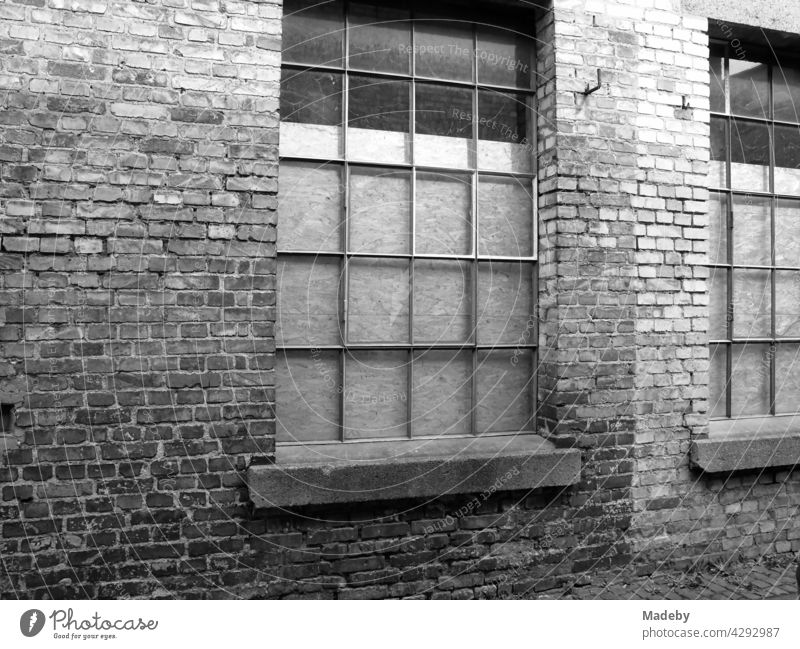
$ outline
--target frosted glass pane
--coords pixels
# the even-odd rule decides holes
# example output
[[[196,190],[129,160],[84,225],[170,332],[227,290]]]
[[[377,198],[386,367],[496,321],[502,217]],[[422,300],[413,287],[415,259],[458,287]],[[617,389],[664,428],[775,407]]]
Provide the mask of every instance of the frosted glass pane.
[[[485,176],[480,176],[478,190],[479,240],[479,254],[486,255],[529,257],[533,252],[533,213],[532,192],[530,181],[521,179]]]
[[[424,83],[417,83],[416,88],[415,135],[414,146],[416,163],[422,165],[445,165],[461,168],[468,168],[471,164],[471,153],[473,146],[473,123],[472,90]]]
[[[533,428],[532,392],[534,383],[533,354],[526,352],[515,355],[513,350],[505,350],[497,352],[478,352],[477,385],[478,402],[476,416],[478,432],[516,432]]]
[[[441,136],[435,135],[415,134],[414,139],[414,156],[416,165],[435,167],[450,167],[458,169],[468,169],[472,167],[471,160],[474,146],[472,140],[459,137]]]
[[[350,231],[349,252],[409,253],[411,200],[411,177],[409,172],[384,169],[351,168],[350,181]]]
[[[478,128],[478,168],[488,170],[527,173],[531,171],[535,153],[531,134],[530,111],[527,104],[528,100],[524,95],[511,95],[495,91],[479,91],[479,108],[480,118]]]
[[[725,195],[711,192],[709,198],[709,219],[710,231],[709,252],[710,258],[712,263],[727,263],[727,241],[728,237],[727,216],[727,198]]]
[[[304,441],[334,441],[339,439],[339,417],[340,389],[338,352],[318,351],[289,351],[276,354],[276,418],[277,440],[281,442]]]
[[[321,251],[341,251],[341,225],[343,212],[341,170],[340,165],[324,165],[287,161],[281,161],[279,169],[280,202],[279,206],[278,249],[282,251],[301,250],[316,252]]]
[[[411,150],[411,135],[404,132],[366,129],[350,127],[347,133],[348,160],[356,162],[387,164],[402,164],[410,162]]]
[[[773,354],[770,350],[770,346],[765,344],[733,345],[732,370],[732,417],[769,414],[769,396],[770,366]]]
[[[728,322],[727,281],[728,270],[721,268],[711,268],[709,287],[710,307],[709,337],[714,340],[723,340],[728,338],[727,329]]]
[[[416,189],[416,251],[420,254],[469,254],[471,250],[471,180],[469,176],[452,173],[427,173],[419,172],[417,176]]]
[[[777,265],[799,267],[800,263],[800,201],[786,200],[778,200],[776,208],[776,226],[775,256]]]
[[[745,196],[735,195],[733,199],[733,263],[739,265],[770,265],[771,251],[770,199],[751,196]]]
[[[771,335],[771,294],[770,271],[734,269],[733,274],[733,303],[734,337],[762,337]]]
[[[472,283],[471,278],[472,264],[468,262],[450,261],[419,260],[415,262],[414,283],[414,341],[428,343],[465,342],[470,338],[471,324]]]
[[[800,195],[800,127],[796,126],[791,127],[775,125],[775,192],[779,194]]]
[[[532,317],[534,300],[531,265],[526,263],[506,263],[490,262],[479,264],[478,295],[478,343],[483,344],[515,343],[521,340],[534,340],[530,322]]]
[[[776,395],[775,406],[776,414],[796,413],[800,411],[800,345],[794,344],[781,344],[776,347]]]
[[[734,114],[769,118],[769,93],[768,68],[766,64],[750,61],[744,61],[731,58],[729,62],[731,101],[731,112]]]
[[[531,77],[533,65],[532,54],[532,39],[521,36],[510,29],[479,27],[478,34],[478,49],[477,53],[478,65],[478,81],[483,84],[509,86],[527,89],[531,89]]]
[[[766,124],[749,122],[740,120],[731,120],[731,185],[733,189],[748,191],[769,191],[770,140],[769,129]]]
[[[413,378],[413,434],[426,436],[456,434],[468,434],[471,430],[471,418],[470,414],[472,385],[472,360],[470,352],[455,352],[448,350],[431,350],[417,356],[414,361]]]
[[[345,408],[345,439],[357,439],[403,437],[407,435],[407,356],[406,352],[390,351],[366,351],[353,353],[347,356],[345,364],[346,375]]]
[[[466,81],[473,81],[474,50],[471,25],[447,20],[447,19],[427,18],[415,21],[416,74],[420,76]]]
[[[408,11],[355,3],[350,3],[349,8],[349,39],[350,57],[349,61],[351,68],[385,72],[409,73],[411,35]]]
[[[408,342],[409,291],[408,265],[407,261],[396,261],[385,259],[350,259],[350,280],[348,314],[348,328],[349,342],[354,343],[385,342]]]
[[[323,65],[338,67],[342,64],[342,47],[344,32],[344,17],[341,1],[299,0],[285,0],[283,8],[282,35],[282,56],[284,61],[289,62]]]
[[[292,256],[294,257],[278,257],[277,285],[278,305],[276,328],[276,341],[278,345],[335,344],[340,343],[339,312],[339,303],[340,261],[335,259]]]
[[[776,271],[776,335],[780,337],[789,337],[800,338],[800,271]]]
[[[710,124],[710,135],[711,157],[709,168],[709,186],[712,188],[724,188],[728,187],[727,171],[727,153],[728,149],[727,130],[727,122],[724,118],[711,117]]]
[[[800,69],[787,66],[774,66],[773,71],[773,90],[774,116],[776,120],[800,123]]]
[[[343,148],[343,130],[341,126],[331,126],[280,121],[280,152],[282,156],[288,156],[321,159],[339,158],[342,154]]]
[[[710,416],[722,418],[726,417],[726,345],[712,345],[711,350],[709,382],[709,408]]]

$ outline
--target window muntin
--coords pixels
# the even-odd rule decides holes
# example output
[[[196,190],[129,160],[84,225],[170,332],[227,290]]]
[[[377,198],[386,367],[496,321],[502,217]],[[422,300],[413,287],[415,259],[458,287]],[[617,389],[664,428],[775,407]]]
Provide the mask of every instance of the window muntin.
[[[800,357],[800,197],[800,143],[800,112],[794,102],[800,99],[800,64],[773,63],[768,60],[739,60],[721,44],[711,48],[711,144],[709,221],[710,225],[710,413],[713,418],[759,417],[800,412],[800,371],[796,368]]]
[[[535,312],[536,258],[532,39],[517,32],[519,20],[507,28],[491,28],[463,19],[452,20],[412,8],[290,0],[284,6],[284,54],[281,90],[281,142],[276,385],[279,443],[300,443],[531,431],[535,404],[536,333],[531,315]]]

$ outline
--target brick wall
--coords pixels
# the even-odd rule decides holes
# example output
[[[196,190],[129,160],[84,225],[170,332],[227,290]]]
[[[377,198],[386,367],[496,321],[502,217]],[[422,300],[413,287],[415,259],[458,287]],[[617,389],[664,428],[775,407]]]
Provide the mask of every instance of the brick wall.
[[[789,521],[798,496],[786,472],[712,479],[690,472],[687,455],[689,436],[705,434],[707,391],[705,166],[709,156],[705,21],[683,16],[675,0],[555,0],[538,20],[539,53],[541,433],[584,450],[583,482],[573,488],[478,495],[253,515],[242,473],[252,458],[268,458],[273,450],[273,345],[280,6],[276,2],[30,0],[0,4],[0,89],[1,252],[0,403],[15,405],[15,429],[1,437],[0,593],[7,597],[520,597],[570,581],[580,571],[638,563],[645,572],[661,561],[799,548]],[[604,87],[586,98],[581,93],[599,69]]]

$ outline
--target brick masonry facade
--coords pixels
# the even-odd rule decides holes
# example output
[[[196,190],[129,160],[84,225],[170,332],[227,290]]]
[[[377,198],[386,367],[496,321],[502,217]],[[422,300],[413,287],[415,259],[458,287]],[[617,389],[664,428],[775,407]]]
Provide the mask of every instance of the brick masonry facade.
[[[678,0],[554,0],[538,15],[540,247],[540,433],[583,452],[582,482],[571,488],[475,495],[254,514],[244,479],[249,462],[269,460],[274,450],[274,340],[281,5],[277,2],[198,0],[28,0],[0,4],[0,165],[0,282],[0,402],[15,406],[15,430],[3,436],[0,457],[0,592],[5,597],[415,597],[452,598],[523,596],[570,582],[582,571],[634,565],[644,574],[662,565],[800,549],[800,526],[790,517],[800,499],[792,474],[774,471],[709,478],[689,468],[689,440],[707,434],[708,326],[706,168],[709,157],[707,20],[683,13]],[[599,71],[603,88],[587,97],[581,93]]]

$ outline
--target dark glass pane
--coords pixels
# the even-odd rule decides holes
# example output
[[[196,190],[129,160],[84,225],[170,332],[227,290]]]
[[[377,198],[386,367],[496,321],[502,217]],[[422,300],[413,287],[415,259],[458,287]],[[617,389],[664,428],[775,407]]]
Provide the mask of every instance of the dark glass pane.
[[[711,345],[709,385],[709,411],[711,417],[722,418],[726,417],[726,396],[727,386],[726,367],[727,345]]]
[[[528,123],[529,111],[527,105],[527,98],[522,95],[510,95],[493,91],[479,91],[479,139],[520,144],[528,144]]]
[[[750,191],[769,191],[770,139],[769,129],[766,124],[750,122],[742,120],[731,120],[731,151],[732,173],[731,184],[732,188]]]
[[[306,351],[289,351],[276,354],[276,420],[277,438],[279,442],[316,441],[337,441],[339,437],[339,417],[341,388],[339,366],[339,353],[319,350]]]
[[[796,413],[800,411],[800,344],[781,344],[776,347],[776,375],[775,386],[776,390],[775,407],[776,414]]]
[[[336,126],[342,124],[342,75],[338,73],[307,71],[302,72],[285,68],[282,72],[280,96],[280,105],[281,119],[285,121]]]
[[[800,126],[785,126],[775,125],[775,192],[779,194],[800,195]]]
[[[415,127],[416,133],[427,135],[435,135],[466,138],[472,138],[472,90],[431,84],[419,83],[416,87],[416,100]]]
[[[711,160],[709,166],[709,187],[728,187],[727,170],[727,151],[728,147],[727,124],[727,120],[722,118],[711,117],[710,124],[710,136]]]
[[[733,310],[734,336],[738,338],[766,337],[771,335],[771,292],[770,271],[762,270],[752,270],[734,269],[733,274]]]
[[[478,81],[483,84],[511,86],[527,89],[531,88],[531,80],[533,64],[532,55],[532,39],[521,36],[510,29],[488,28],[480,28],[478,34]]]
[[[405,437],[407,433],[407,374],[408,356],[406,352],[396,351],[359,351],[347,355],[345,363],[346,376],[345,407],[346,439],[362,439],[395,437]]]
[[[727,251],[728,230],[727,217],[727,195],[711,192],[709,198],[709,219],[710,231],[709,252],[711,263],[727,263],[728,258]]]
[[[732,417],[769,414],[770,406],[770,385],[771,363],[774,356],[774,348],[766,344],[750,344],[746,345],[733,345],[731,374],[732,394]]]
[[[778,200],[776,208],[776,233],[780,233],[775,239],[775,265],[800,267],[800,201],[794,200]]]
[[[724,77],[724,60],[722,56],[721,48],[711,47],[710,64],[710,107],[713,112],[725,112]]]
[[[768,118],[769,114],[769,95],[768,66],[762,63],[729,59],[730,86],[731,96],[731,110],[733,114]]]
[[[287,62],[341,67],[344,30],[344,16],[341,2],[320,0],[285,0],[284,5],[284,14],[282,26],[282,59]]]
[[[774,116],[776,120],[795,122],[800,122],[800,67],[795,67],[776,65],[773,69],[773,90]]]
[[[349,8],[349,29],[350,67],[355,68],[384,72],[409,73],[411,34],[408,11],[371,5],[351,4]]]
[[[474,55],[472,28],[471,24],[443,19],[426,18],[415,22],[416,74],[420,76],[466,81],[473,81]]]
[[[733,263],[737,265],[761,265],[765,266],[771,264],[771,199],[749,195],[734,195],[733,200]]]
[[[350,75],[349,110],[348,124],[355,128],[404,132],[409,132],[409,98],[410,86],[409,82],[388,80],[358,75]]]

